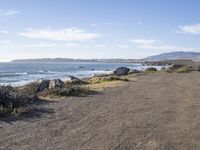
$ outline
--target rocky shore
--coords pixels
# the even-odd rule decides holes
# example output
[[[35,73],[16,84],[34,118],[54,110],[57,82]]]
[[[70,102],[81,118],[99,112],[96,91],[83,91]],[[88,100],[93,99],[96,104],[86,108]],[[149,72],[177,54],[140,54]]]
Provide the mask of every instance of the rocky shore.
[[[147,69],[143,71],[136,70],[134,69],[132,70],[128,68],[124,67],[120,67],[116,69],[113,73],[109,74],[95,75],[92,77],[81,79],[75,78],[77,77],[69,76],[72,80],[64,81],[59,79],[49,80],[40,80],[30,83],[26,85],[17,87],[5,86],[0,86],[0,116],[16,116],[20,115],[29,110],[29,108],[33,106],[35,102],[42,101],[47,97],[78,96],[90,94],[96,92],[86,86],[86,85],[90,85],[104,82],[117,81],[125,81],[127,82],[131,80],[131,76],[144,74],[157,72],[158,70],[152,66],[156,65],[160,65],[164,66],[166,65],[170,65],[170,67],[164,67],[159,71],[162,72],[172,73],[174,72],[183,73],[187,73],[193,71],[200,71],[199,65],[188,63],[179,63],[183,61],[176,61],[176,64],[173,60],[174,65],[172,62],[157,62],[145,63],[149,65]]]

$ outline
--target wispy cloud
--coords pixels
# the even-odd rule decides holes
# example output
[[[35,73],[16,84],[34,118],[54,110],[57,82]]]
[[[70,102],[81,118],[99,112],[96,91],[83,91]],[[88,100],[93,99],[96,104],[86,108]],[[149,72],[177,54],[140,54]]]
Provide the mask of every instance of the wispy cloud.
[[[147,39],[140,38],[136,39],[132,39],[129,41],[139,45],[150,45],[154,44],[158,42],[158,40],[152,39]]]
[[[47,48],[56,47],[59,45],[55,43],[49,43],[39,42],[41,43],[33,44],[24,44],[18,45],[18,47],[27,48]]]
[[[30,28],[26,29],[26,31],[18,34],[21,36],[22,36],[34,39],[44,39],[48,40],[63,41],[70,41],[68,42],[75,41],[86,41],[93,40],[97,38],[102,35],[96,33],[88,32],[82,29],[77,28],[73,28],[57,29],[53,29],[49,27],[48,27],[44,29],[38,29]]]
[[[10,48],[14,46],[12,42],[8,40],[0,40],[0,48]]]
[[[105,22],[103,23],[95,23],[91,24],[92,27],[101,26],[121,26],[121,24],[119,23]]]
[[[195,48],[181,47],[179,46],[166,44],[158,40],[152,39],[143,39],[139,38],[141,39],[132,39],[129,41],[133,43],[139,48],[151,49],[158,50],[167,50],[178,51],[176,50],[190,51],[195,50]]]
[[[186,25],[177,27],[179,28],[178,32],[177,30],[176,33],[180,33],[193,34],[200,34],[200,24],[195,24],[191,25]]]
[[[0,16],[10,16],[15,15],[19,13],[19,11],[15,10],[0,10]]]
[[[8,34],[8,31],[4,30],[0,30],[0,34]]]

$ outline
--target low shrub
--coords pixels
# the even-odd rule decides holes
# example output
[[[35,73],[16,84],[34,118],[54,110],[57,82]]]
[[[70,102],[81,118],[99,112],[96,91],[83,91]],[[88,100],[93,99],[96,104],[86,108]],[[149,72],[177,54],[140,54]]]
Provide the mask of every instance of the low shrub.
[[[157,69],[153,67],[149,67],[151,68],[147,68],[145,71],[145,73],[152,73],[157,72]]]
[[[68,86],[61,88],[57,88],[51,89],[47,91],[46,90],[46,95],[51,96],[81,96],[92,93],[92,91],[85,87],[78,85],[71,85],[73,86]]]
[[[24,91],[19,91],[15,88],[10,86],[0,86],[0,116],[6,116],[8,115],[13,116],[17,116],[26,111],[27,110],[27,106],[37,100],[39,100],[39,98],[35,95],[31,95],[24,93],[22,92]]]
[[[123,77],[113,76],[109,76],[105,77],[93,77],[88,80],[89,83],[93,84],[106,82],[115,81],[128,81],[128,79],[124,79]]]
[[[180,68],[175,72],[180,73],[188,73],[194,70],[190,67],[185,66],[185,67]]]

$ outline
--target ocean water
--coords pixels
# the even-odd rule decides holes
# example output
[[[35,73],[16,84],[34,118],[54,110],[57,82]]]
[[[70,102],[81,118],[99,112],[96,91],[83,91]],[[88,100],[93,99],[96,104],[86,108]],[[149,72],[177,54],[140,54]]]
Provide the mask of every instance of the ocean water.
[[[128,67],[132,69],[137,69],[141,70],[146,68],[148,66],[143,66],[142,64],[130,63],[99,63],[75,62],[69,63],[71,62],[68,62],[64,63],[0,63],[0,85],[8,85],[17,86],[26,84],[39,79],[58,79],[67,80],[69,79],[68,75],[71,75],[80,78],[88,77],[92,76],[96,74],[109,73],[113,71],[118,67],[125,66],[123,67]]]

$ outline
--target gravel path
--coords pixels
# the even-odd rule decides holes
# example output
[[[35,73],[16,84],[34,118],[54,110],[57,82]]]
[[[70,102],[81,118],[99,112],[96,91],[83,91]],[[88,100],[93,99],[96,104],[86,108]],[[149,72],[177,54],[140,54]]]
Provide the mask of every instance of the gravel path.
[[[108,88],[102,94],[84,97],[75,97],[61,100],[46,104],[44,108],[38,109],[39,114],[32,118],[26,118],[22,120],[6,122],[0,120],[0,149],[4,149],[23,150],[27,149],[70,150],[132,150],[136,149],[155,150],[172,150],[176,149],[181,150],[195,150],[200,149],[200,72],[187,73],[189,74],[163,73],[158,73],[142,76],[135,82],[129,82],[119,87]]]

